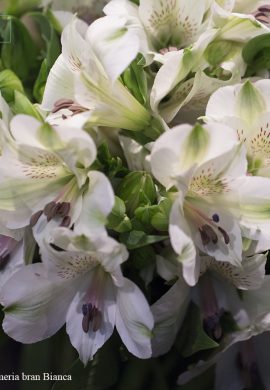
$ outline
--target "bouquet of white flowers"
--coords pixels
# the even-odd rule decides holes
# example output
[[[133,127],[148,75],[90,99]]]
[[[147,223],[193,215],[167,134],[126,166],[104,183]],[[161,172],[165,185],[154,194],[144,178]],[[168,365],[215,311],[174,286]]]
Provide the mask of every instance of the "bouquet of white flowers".
[[[270,380],[267,362],[270,322],[270,167],[270,1],[242,0],[196,0],[24,1],[5,0],[2,5],[0,29],[0,302],[3,308],[3,343],[33,344],[46,339],[27,367],[30,374],[33,361],[40,361],[47,347],[62,363],[41,367],[44,381],[54,382],[53,389],[134,389],[251,390],[270,389]],[[69,369],[70,362],[78,352],[79,360]],[[21,379],[24,363],[15,369]],[[69,340],[60,329],[65,324]]]

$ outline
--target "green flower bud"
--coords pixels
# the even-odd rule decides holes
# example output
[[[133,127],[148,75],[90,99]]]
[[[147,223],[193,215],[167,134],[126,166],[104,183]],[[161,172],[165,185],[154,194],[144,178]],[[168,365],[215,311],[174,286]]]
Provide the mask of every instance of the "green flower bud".
[[[154,183],[151,175],[143,171],[138,172],[131,172],[123,179],[118,188],[117,194],[125,203],[127,211],[129,214],[133,215],[135,211],[139,206],[143,206],[149,204],[153,204],[156,199],[156,191]]]

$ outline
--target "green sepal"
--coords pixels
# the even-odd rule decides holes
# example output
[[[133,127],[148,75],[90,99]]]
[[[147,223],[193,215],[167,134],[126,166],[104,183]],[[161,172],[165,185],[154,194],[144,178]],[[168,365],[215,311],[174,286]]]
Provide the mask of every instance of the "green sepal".
[[[131,230],[132,229],[132,225],[130,220],[126,213],[126,209],[125,204],[120,198],[116,196],[115,199],[115,203],[113,209],[108,218],[106,227],[119,233],[123,233]]]
[[[168,229],[169,220],[170,212],[172,205],[172,200],[166,198],[159,203],[157,211],[151,220],[151,224],[156,230],[163,231],[167,231]]]
[[[251,76],[257,72],[263,69],[270,69],[270,33],[266,33],[268,34],[263,34],[256,37],[247,42],[244,47],[242,52],[242,56],[244,60],[248,65],[248,70],[247,68],[246,76]]]
[[[148,93],[147,78],[146,74],[144,70],[144,64],[143,57],[140,53],[137,57],[124,72],[122,75],[122,80],[124,84],[130,91],[133,95],[141,104],[146,105],[148,101]]]
[[[148,245],[156,243],[168,239],[168,236],[154,235],[148,235],[143,231],[132,230],[131,232],[124,233],[120,235],[120,242],[121,242],[126,245],[127,249],[135,249],[147,246]]]

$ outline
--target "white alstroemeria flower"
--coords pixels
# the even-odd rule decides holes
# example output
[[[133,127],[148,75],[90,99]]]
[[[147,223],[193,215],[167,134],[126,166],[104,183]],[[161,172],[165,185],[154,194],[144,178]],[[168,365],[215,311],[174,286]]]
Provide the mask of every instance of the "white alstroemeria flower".
[[[50,337],[55,333],[66,323],[67,330],[72,344],[77,350],[82,361],[86,364],[113,333],[115,326],[127,349],[134,355],[141,358],[149,358],[151,354],[151,334],[153,326],[153,318],[148,304],[143,294],[133,282],[123,277],[120,266],[128,257],[125,247],[109,237],[105,233],[98,236],[77,236],[68,229],[59,228],[54,230],[53,236],[55,245],[64,250],[60,251],[55,250],[44,240],[39,242],[41,248],[42,264],[35,264],[27,266],[15,274],[3,287],[0,292],[0,299],[6,313],[3,325],[4,331],[13,338],[24,343],[32,343]]]
[[[222,86],[234,84],[240,81],[244,74],[246,69],[246,65],[242,58],[242,49],[245,43],[250,39],[258,35],[268,32],[268,29],[258,22],[251,16],[246,16],[238,14],[230,14],[219,7],[215,7],[215,12],[213,15],[213,24],[212,29],[208,29],[191,48],[172,53],[167,53],[164,57],[163,64],[157,74],[153,86],[151,93],[151,106],[154,112],[158,112],[164,118],[166,122],[170,122],[182,107],[190,110],[194,110],[203,112],[210,95],[217,89]]]
[[[13,118],[10,124],[10,131],[13,138],[12,142],[6,142],[0,162],[0,206],[2,222],[7,228],[14,229],[26,226],[30,223],[33,227],[41,217],[42,222],[54,220],[58,224],[64,226],[72,226],[75,222],[75,230],[85,234],[92,229],[99,229],[103,230],[106,219],[112,208],[114,203],[113,191],[109,181],[103,173],[89,169],[96,158],[96,148],[90,136],[81,130],[77,129],[57,127],[57,130],[46,124],[42,124],[34,118],[23,115],[18,115]]]
[[[213,352],[206,361],[201,360],[189,370],[180,375],[178,379],[178,384],[183,385],[213,365],[217,363],[217,373],[215,390],[224,389],[220,386],[220,370],[222,366],[223,355],[226,360],[231,348],[233,353],[238,347],[234,345],[239,342],[246,342],[241,345],[247,348],[244,353],[246,360],[241,355],[239,361],[239,367],[245,368],[245,378],[247,378],[249,373],[249,368],[246,364],[249,357],[253,358],[253,354],[250,350],[250,339],[254,336],[260,335],[270,330],[269,301],[270,277],[266,275],[264,281],[260,288],[250,291],[243,291],[241,299],[235,291],[224,284],[223,300],[229,303],[229,309],[231,306],[234,318],[240,329],[226,335],[224,340],[221,341],[220,347],[213,351]],[[239,383],[239,373],[231,366],[230,378],[235,379],[235,390],[240,390]],[[261,375],[261,381],[265,379],[265,375]],[[226,382],[228,389],[228,382],[224,381],[224,386]],[[259,369],[260,375],[262,371],[257,367]],[[233,358],[231,363],[234,363]],[[251,387],[255,389],[256,387]]]
[[[235,133],[229,129],[211,125],[203,128],[198,124],[194,127],[187,125],[182,125],[169,130],[156,141],[152,150],[151,159],[152,172],[156,179],[168,189],[174,186],[180,191],[175,194],[175,200],[170,214],[169,229],[170,239],[175,252],[179,254],[179,259],[183,264],[183,272],[185,280],[191,285],[196,283],[198,276],[198,262],[196,262],[196,248],[220,261],[230,262],[235,265],[240,265],[242,254],[242,242],[241,233],[238,221],[233,215],[231,211],[233,199],[238,196],[236,189],[232,185],[238,177],[246,174],[246,164],[245,151],[240,149]]]
[[[152,173],[160,183],[168,189],[175,187],[179,192],[173,193],[175,200],[170,214],[169,229],[171,243],[180,260],[183,264],[183,274],[186,281],[191,285],[195,284],[198,276],[198,264],[196,260],[196,248],[219,261],[225,261],[237,266],[241,265],[242,249],[242,236],[257,242],[252,249],[255,254],[269,249],[269,242],[270,216],[269,212],[270,182],[268,178],[247,176],[247,167],[246,152],[244,145],[240,146],[236,132],[228,127],[220,127],[221,123],[211,123],[204,128],[197,124],[194,128],[188,125],[181,125],[166,132],[155,142],[151,155],[151,161]]]
[[[151,306],[155,321],[154,337],[152,343],[154,356],[160,355],[169,351],[183,322],[189,302],[192,300],[201,307],[206,332],[213,338],[219,340],[222,335],[222,331],[219,320],[224,310],[231,309],[234,307],[223,299],[223,280],[232,285],[231,290],[235,287],[242,290],[255,290],[261,287],[265,276],[265,264],[267,259],[267,255],[257,255],[249,257],[243,257],[242,267],[237,267],[225,262],[218,262],[207,256],[198,256],[198,260],[200,264],[200,273],[201,277],[197,285],[193,287],[188,286],[183,279],[181,265],[175,256],[171,252],[167,252],[157,257],[157,270],[160,276],[164,278],[167,282],[178,279],[164,296]],[[242,321],[239,325],[245,325],[245,320]],[[237,311],[234,316],[237,320]]]
[[[119,80],[112,81],[109,77],[95,53],[90,43],[85,38],[87,27],[75,20],[64,29],[62,36],[62,53],[57,60],[50,72],[44,94],[42,105],[42,109],[60,114],[58,120],[68,120],[77,127],[81,126],[87,121],[88,124],[120,128],[136,131],[149,127],[151,120],[151,116],[147,109],[140,104]],[[59,111],[65,108],[65,112]],[[57,120],[54,115],[53,121]]]
[[[221,88],[212,95],[208,103],[206,110],[206,121],[216,120],[235,129],[240,141],[244,142],[247,148],[248,153],[249,165],[248,169],[250,174],[262,176],[270,177],[270,149],[269,145],[270,129],[270,80],[261,80],[254,83],[247,81],[243,84]]]
[[[102,27],[104,37],[97,45],[101,47],[104,43],[106,34],[110,34],[112,42],[110,57],[113,58],[114,53],[119,54],[124,48],[125,40],[128,36],[132,36],[132,44],[129,53],[133,52],[133,58],[135,58],[139,51],[146,56],[146,60],[148,60],[148,53],[153,52],[175,50],[187,47],[196,41],[199,37],[208,27],[210,20],[212,0],[205,0],[201,1],[195,0],[188,1],[184,0],[178,0],[171,2],[165,2],[162,0],[141,0],[138,6],[127,0],[113,0],[104,8],[104,12],[108,16],[92,27],[94,32],[98,27]],[[119,25],[117,31],[112,29],[107,33],[104,31],[109,24],[116,26],[117,20]],[[119,21],[122,21],[122,28]]]

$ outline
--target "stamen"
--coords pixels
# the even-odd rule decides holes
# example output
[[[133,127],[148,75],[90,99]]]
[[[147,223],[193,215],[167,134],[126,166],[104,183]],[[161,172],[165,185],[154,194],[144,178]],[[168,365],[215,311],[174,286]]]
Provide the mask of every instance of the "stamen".
[[[203,246],[204,245],[206,245],[210,243],[210,238],[205,230],[200,228],[199,231],[201,238]]]
[[[216,244],[218,241],[218,237],[213,228],[209,225],[204,225],[203,228],[208,236],[212,242],[212,243]]]
[[[56,203],[57,202],[51,201],[53,202],[50,202],[45,206],[44,211],[43,209],[45,215],[47,216],[47,221],[49,222],[54,216],[55,218],[56,212],[56,211],[58,207]]]
[[[220,220],[219,216],[216,212],[214,215],[213,213],[212,220],[216,223],[218,223]]]
[[[159,53],[163,55],[169,52],[176,51],[178,51],[178,48],[173,46],[169,46],[168,48],[164,48],[159,50]]]
[[[89,333],[88,332],[90,328],[90,324],[92,321],[92,328],[93,332],[95,332],[100,329],[102,321],[102,314],[98,308],[89,303],[90,304],[83,304],[82,307],[83,318],[82,323],[82,328],[85,333]]]
[[[71,223],[71,219],[70,216],[65,216],[62,221],[60,225],[60,227],[69,227],[70,223]]]
[[[223,229],[220,227],[218,227],[218,229],[222,234],[224,238],[225,244],[229,244],[230,240],[228,233]]]
[[[41,210],[37,212],[31,216],[30,221],[30,227],[34,227],[43,213],[43,211]]]
[[[69,108],[74,102],[73,100],[69,99],[61,99],[57,100],[54,104],[54,106],[52,110],[52,113],[55,113],[62,109],[67,108]]]
[[[270,12],[270,5],[264,4],[266,5],[263,5],[258,8],[258,11],[265,12]]]
[[[98,331],[100,329],[102,321],[102,315],[100,311],[95,307],[94,306],[93,312],[93,316],[92,323],[93,321],[93,326],[92,328],[94,332]]]
[[[70,203],[66,202],[63,202],[59,204],[59,207],[57,211],[58,215],[62,217],[66,217],[69,214],[71,206],[70,207]]]

